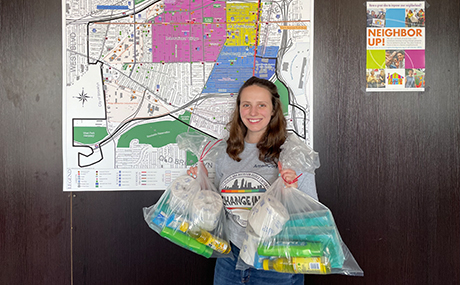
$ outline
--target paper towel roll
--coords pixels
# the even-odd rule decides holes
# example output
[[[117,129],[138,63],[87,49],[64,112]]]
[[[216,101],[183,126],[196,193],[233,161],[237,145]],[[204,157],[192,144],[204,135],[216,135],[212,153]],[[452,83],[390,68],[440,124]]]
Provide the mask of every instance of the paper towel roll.
[[[289,214],[286,208],[276,199],[273,196],[267,195],[261,199],[251,211],[248,221],[255,233],[257,235],[263,239],[278,234],[282,229],[284,225],[289,219]]]
[[[193,200],[192,205],[192,223],[205,230],[210,231],[214,230],[217,227],[223,206],[223,202],[221,196],[217,193],[213,191],[207,190],[203,190],[198,193]]]
[[[182,175],[173,181],[170,187],[171,191],[169,206],[172,211],[179,214],[185,212],[187,208],[190,204],[191,200],[195,194],[199,191],[199,184],[191,177],[187,175]]]
[[[253,266],[254,266],[254,262],[256,251],[257,253],[257,248],[260,241],[260,238],[250,233],[247,233],[247,235],[243,242],[240,252],[240,256],[243,261],[247,264]]]

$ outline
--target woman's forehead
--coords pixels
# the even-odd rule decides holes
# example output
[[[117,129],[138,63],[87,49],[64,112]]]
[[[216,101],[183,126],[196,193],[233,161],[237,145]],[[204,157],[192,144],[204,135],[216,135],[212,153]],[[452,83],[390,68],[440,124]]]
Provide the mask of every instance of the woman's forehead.
[[[256,98],[262,98],[270,100],[272,95],[271,95],[270,91],[265,88],[256,85],[252,85],[243,89],[240,94],[241,100],[245,99],[252,100]]]

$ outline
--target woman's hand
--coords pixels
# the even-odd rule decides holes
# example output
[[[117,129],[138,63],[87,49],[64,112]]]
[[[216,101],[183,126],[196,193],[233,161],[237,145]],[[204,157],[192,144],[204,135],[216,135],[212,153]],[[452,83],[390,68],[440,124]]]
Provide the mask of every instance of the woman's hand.
[[[198,171],[198,166],[192,166],[194,167],[190,167],[187,171],[187,175],[188,175],[196,179]],[[203,163],[202,167],[204,171],[204,173],[207,177],[208,176],[208,172],[206,168]]]
[[[278,162],[278,166],[280,175],[283,179],[286,187],[292,187],[297,188],[298,186],[297,179],[296,181],[297,176],[295,171],[291,169],[283,169],[281,164],[282,163]]]
[[[190,167],[187,171],[187,175],[191,176],[191,177],[195,178],[198,176],[196,176],[198,171],[198,167],[196,166],[192,167]]]

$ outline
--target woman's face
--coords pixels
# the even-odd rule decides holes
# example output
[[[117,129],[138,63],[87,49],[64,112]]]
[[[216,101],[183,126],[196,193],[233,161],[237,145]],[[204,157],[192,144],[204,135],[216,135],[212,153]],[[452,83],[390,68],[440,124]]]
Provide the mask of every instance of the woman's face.
[[[257,143],[264,133],[271,119],[273,111],[273,105],[271,100],[272,94],[266,89],[256,85],[252,85],[242,89],[240,96],[240,103],[239,107],[240,115],[242,121],[248,130],[246,137],[246,141],[250,143]]]

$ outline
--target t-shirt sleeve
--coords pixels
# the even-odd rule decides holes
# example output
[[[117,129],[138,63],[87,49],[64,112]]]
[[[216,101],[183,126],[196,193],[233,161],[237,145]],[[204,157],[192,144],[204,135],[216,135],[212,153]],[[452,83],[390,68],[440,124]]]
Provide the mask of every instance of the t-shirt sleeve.
[[[215,185],[216,189],[220,191],[219,186],[221,180],[223,175],[222,170],[222,161],[224,160],[224,156],[223,155],[219,155],[215,162],[214,166],[215,168],[214,187]]]
[[[316,200],[318,200],[317,189],[316,191],[315,175],[311,173],[303,173],[298,179],[298,189],[303,192],[307,194]]]

